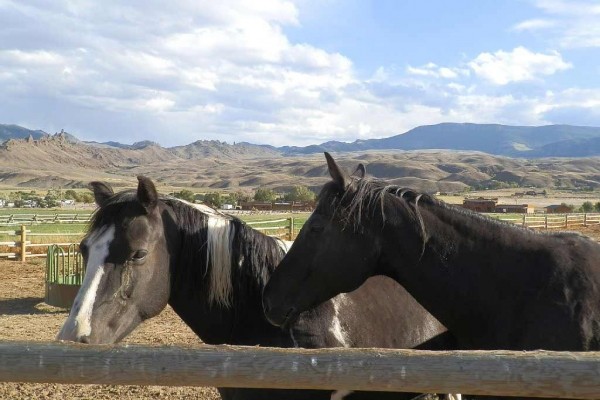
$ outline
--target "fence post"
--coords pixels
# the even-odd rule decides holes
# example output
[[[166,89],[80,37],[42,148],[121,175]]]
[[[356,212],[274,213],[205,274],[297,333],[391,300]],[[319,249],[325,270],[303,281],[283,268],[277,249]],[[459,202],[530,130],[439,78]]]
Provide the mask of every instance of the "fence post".
[[[522,220],[522,226],[524,227],[528,226],[526,224],[526,214],[524,214]]]
[[[294,228],[294,219],[295,218],[291,217],[289,219],[289,225],[290,223],[289,230],[289,240],[292,241],[294,240],[294,233],[295,235]]]
[[[584,213],[584,219],[583,223],[584,227],[587,227],[587,213]]]
[[[565,214],[565,228],[568,228],[568,214]]]
[[[547,231],[548,227],[548,217],[549,216],[545,215],[545,222],[544,220],[545,224],[545,228]]]
[[[21,230],[20,234],[21,246],[20,254],[21,258],[21,262],[25,262],[26,260],[26,241],[27,237],[26,232],[26,227],[25,225],[21,225]]]

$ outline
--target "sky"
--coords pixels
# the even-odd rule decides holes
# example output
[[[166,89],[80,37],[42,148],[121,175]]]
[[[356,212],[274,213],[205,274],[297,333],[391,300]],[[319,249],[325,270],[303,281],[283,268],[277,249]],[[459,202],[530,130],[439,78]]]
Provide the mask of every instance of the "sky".
[[[277,0],[211,0],[133,1],[0,0],[0,123],[15,124],[52,133],[63,129],[83,140],[133,142],[150,139],[168,147],[204,140],[280,145],[307,145],[333,140],[347,141],[394,136],[418,126],[447,122],[496,123],[514,125],[568,124],[600,127],[600,0]]]

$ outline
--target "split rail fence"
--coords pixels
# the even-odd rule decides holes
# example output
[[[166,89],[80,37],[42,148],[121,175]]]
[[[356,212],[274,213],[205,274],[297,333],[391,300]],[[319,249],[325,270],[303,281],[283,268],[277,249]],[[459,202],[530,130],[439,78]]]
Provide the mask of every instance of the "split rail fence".
[[[84,232],[46,233],[33,232],[31,226],[21,225],[19,229],[12,230],[0,230],[0,237],[10,240],[0,241],[0,248],[4,249],[9,251],[0,252],[0,257],[7,258],[18,259],[24,261],[29,258],[46,256],[46,252],[49,246],[54,245],[67,247],[74,244],[78,244],[85,234]],[[279,219],[247,222],[253,228],[261,231],[268,235],[278,237],[285,240],[293,240],[299,229],[298,225],[293,217]],[[56,221],[50,220],[42,221],[38,220],[36,225],[43,223],[52,223]],[[73,220],[68,221],[82,223],[84,219]],[[65,222],[64,218],[61,222]],[[0,228],[5,229],[6,226]]]
[[[496,214],[492,215],[500,220],[509,222],[526,227],[540,229],[566,229],[577,226],[584,226],[600,224],[600,213],[581,213],[577,214],[551,214],[539,215],[524,214],[522,215],[514,214],[508,215]]]
[[[464,394],[529,397],[596,399],[600,396],[600,352],[560,352],[538,351],[529,352],[499,351],[432,351],[385,349],[287,349],[229,346],[177,347],[154,347],[130,345],[82,345],[62,343],[20,342],[0,342],[0,382],[188,386],[241,387],[256,388],[401,391],[423,393],[460,393]]]

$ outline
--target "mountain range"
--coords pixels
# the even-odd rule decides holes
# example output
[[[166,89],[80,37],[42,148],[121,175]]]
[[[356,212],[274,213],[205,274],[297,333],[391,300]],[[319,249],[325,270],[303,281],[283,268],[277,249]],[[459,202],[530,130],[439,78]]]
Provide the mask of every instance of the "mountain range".
[[[240,190],[270,187],[283,192],[300,183],[317,190],[328,178],[322,151],[333,151],[343,166],[352,170],[359,162],[366,163],[369,174],[390,180],[396,184],[430,192],[442,191],[457,192],[472,189],[506,187],[575,188],[600,189],[600,157],[590,157],[600,154],[600,128],[566,126],[516,127],[497,125],[442,124],[416,128],[404,134],[388,138],[358,141],[351,143],[331,142],[305,147],[277,147],[244,143],[229,144],[217,141],[200,140],[187,145],[166,148],[148,140],[129,145],[115,142],[85,142],[64,131],[51,135],[39,130],[31,130],[13,125],[0,125],[0,187],[85,187],[91,180],[103,180],[115,186],[130,186],[138,175],[150,176],[164,190],[173,190],[179,187],[200,188],[204,191],[219,189]]]
[[[352,143],[333,141],[303,147],[293,146],[276,147],[268,145],[258,145],[244,142],[231,145],[217,141],[197,141],[188,145],[167,148],[167,150],[184,155],[188,158],[196,155],[217,152],[228,153],[236,155],[272,155],[276,154],[289,155],[322,153],[323,151],[336,152],[350,152],[370,150],[418,150],[435,149],[469,151],[478,151],[501,156],[530,158],[551,157],[586,157],[600,155],[600,127],[587,127],[567,125],[551,125],[535,127],[525,126],[513,126],[494,124],[444,123],[435,125],[420,126],[402,134],[380,139],[357,140]],[[15,125],[0,125],[0,142],[19,138],[23,139],[30,138],[36,140],[49,135],[41,130],[31,130]],[[126,149],[139,149],[151,146],[161,147],[156,143],[149,141],[138,142],[130,145],[112,141],[103,143],[93,142],[82,142],[90,146]],[[67,140],[74,143],[81,141],[71,134],[61,132]]]

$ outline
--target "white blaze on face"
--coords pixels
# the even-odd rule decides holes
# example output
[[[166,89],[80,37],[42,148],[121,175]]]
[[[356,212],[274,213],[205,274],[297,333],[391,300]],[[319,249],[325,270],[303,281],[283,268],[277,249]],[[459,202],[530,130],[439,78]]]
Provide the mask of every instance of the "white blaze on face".
[[[97,296],[97,292],[101,279],[105,272],[105,262],[109,252],[109,248],[111,243],[114,238],[115,229],[114,224],[91,233],[87,240],[88,250],[88,254],[85,277],[81,287],[75,299],[73,308],[67,320],[64,324],[57,338],[60,340],[78,340],[82,337],[91,335],[91,320],[93,308]]]

